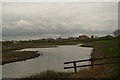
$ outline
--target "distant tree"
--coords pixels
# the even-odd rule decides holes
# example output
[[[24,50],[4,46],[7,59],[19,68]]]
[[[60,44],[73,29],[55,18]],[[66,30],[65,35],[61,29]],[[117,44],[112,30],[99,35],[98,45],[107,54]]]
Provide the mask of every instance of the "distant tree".
[[[116,30],[113,32],[113,33],[115,37],[120,37],[120,29]]]
[[[91,38],[94,38],[93,34],[92,36],[91,34]]]

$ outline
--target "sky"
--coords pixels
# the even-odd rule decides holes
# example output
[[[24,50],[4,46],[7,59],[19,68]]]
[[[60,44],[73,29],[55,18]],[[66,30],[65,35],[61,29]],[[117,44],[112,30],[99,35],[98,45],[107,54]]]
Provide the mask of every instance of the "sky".
[[[118,30],[118,3],[116,2],[57,2],[59,3],[51,2],[17,2],[19,3],[13,2],[3,2],[2,5],[2,36],[3,40],[10,40],[19,39],[17,40],[28,39],[46,38],[51,37],[51,38],[66,37],[76,37],[80,35],[84,35],[91,36],[91,35],[102,36],[109,34],[111,35],[117,28]]]

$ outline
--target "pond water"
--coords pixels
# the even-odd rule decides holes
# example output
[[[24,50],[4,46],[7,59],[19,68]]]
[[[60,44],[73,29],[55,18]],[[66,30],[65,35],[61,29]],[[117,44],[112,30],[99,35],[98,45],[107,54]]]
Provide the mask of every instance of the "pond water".
[[[64,67],[67,66],[72,66],[72,64],[66,65],[64,65],[64,62],[67,61],[78,60],[82,59],[86,59],[90,58],[90,53],[91,55],[92,48],[79,47],[79,45],[63,45],[65,46],[60,46],[52,48],[33,48],[23,49],[20,51],[38,51],[38,53],[42,53],[42,55],[36,58],[27,60],[26,61],[16,62],[8,64],[3,65],[2,68],[2,74],[3,78],[18,78],[23,76],[27,76],[32,74],[39,73],[42,71],[50,70],[61,71],[59,72],[71,71],[72,73],[73,69],[64,70]],[[85,62],[83,63],[78,63],[77,65],[89,64],[91,62]]]

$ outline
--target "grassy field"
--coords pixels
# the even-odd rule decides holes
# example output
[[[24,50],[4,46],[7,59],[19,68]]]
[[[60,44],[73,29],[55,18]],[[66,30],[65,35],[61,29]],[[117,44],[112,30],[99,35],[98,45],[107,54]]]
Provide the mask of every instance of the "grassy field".
[[[120,65],[118,64],[113,64],[109,65],[104,65],[91,67],[83,69],[81,69],[78,73],[70,74],[62,73],[62,75],[59,74],[59,72],[51,71],[53,72],[49,71],[51,72],[47,71],[42,73],[36,74],[32,74],[34,75],[23,77],[25,78],[29,78],[27,79],[32,78],[62,78],[64,77],[68,79],[77,78],[99,78],[101,79],[106,78],[111,79],[109,78],[114,78],[114,80],[119,80],[120,78],[119,76],[120,72]],[[94,48],[92,53],[91,56],[93,58],[107,57],[110,56],[120,56],[119,50],[119,46],[118,39],[114,39],[112,40],[108,40],[96,41],[87,43],[86,46],[93,46]],[[94,61],[94,63],[101,63],[113,61],[118,61],[118,59],[108,59],[110,60],[106,60]]]
[[[104,54],[108,56],[116,56],[120,55],[119,51],[120,53],[119,44],[119,40],[117,39],[113,39],[115,40],[107,40],[103,41],[93,42],[90,44],[95,45],[100,45],[101,46],[100,51]]]

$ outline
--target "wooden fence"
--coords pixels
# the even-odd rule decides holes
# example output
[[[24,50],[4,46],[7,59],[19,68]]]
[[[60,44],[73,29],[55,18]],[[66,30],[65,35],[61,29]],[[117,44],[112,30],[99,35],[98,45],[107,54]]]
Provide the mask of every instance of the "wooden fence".
[[[75,61],[64,62],[64,64],[68,64],[73,63],[74,66],[68,67],[64,67],[64,69],[67,69],[74,68],[74,71],[77,72],[77,68],[80,67],[84,67],[93,66],[102,65],[109,64],[113,64],[120,63],[120,61],[114,62],[101,63],[97,64],[93,64],[93,61],[106,59],[119,58],[120,58],[120,56],[112,56],[114,57],[110,57],[100,58],[92,58],[83,60],[79,60]],[[76,63],[81,62],[87,62],[85,61],[90,61],[91,63],[91,64],[78,66],[77,67]]]

